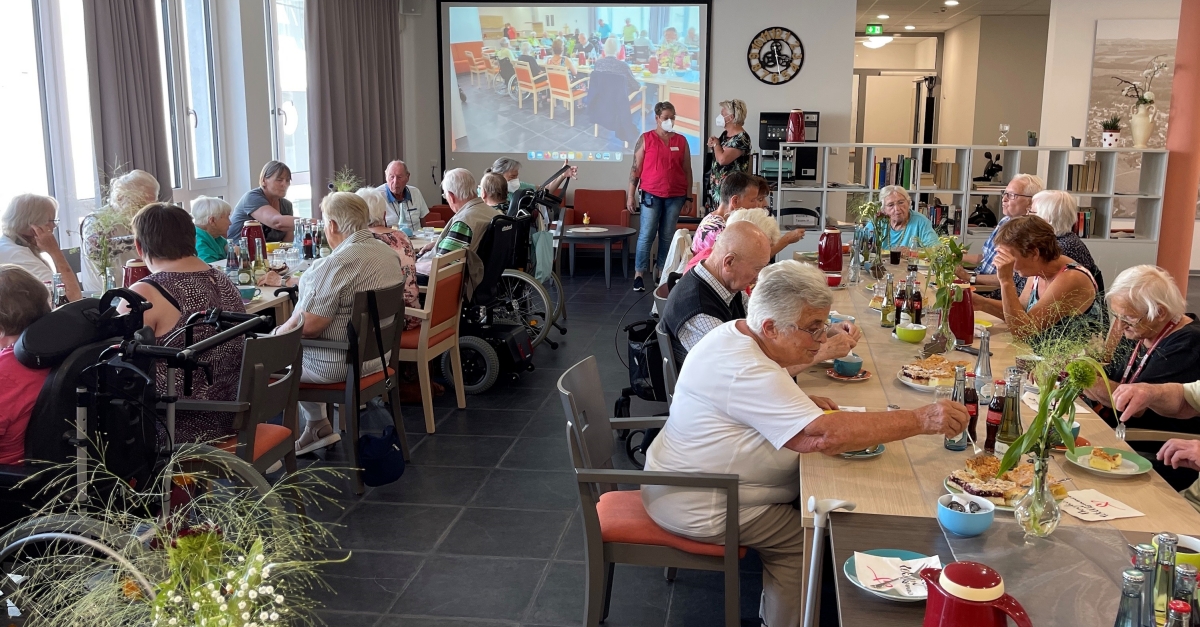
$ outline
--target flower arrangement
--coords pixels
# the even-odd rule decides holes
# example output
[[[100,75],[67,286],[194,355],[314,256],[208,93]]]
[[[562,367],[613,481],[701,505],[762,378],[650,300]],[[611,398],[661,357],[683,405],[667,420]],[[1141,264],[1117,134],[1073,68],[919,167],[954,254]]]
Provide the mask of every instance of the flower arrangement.
[[[1142,73],[1142,80],[1130,81],[1116,76],[1112,76],[1123,86],[1122,95],[1135,100],[1134,106],[1155,104],[1155,95],[1151,90],[1153,79],[1163,73],[1167,67],[1167,63],[1160,59],[1165,55],[1157,55],[1148,62],[1146,68]]]
[[[855,232],[855,238],[858,244],[858,248],[862,253],[862,262],[869,263],[872,276],[877,279],[882,278],[885,272],[882,259],[882,242],[888,231],[888,217],[882,210],[882,205],[879,200],[862,202],[855,210],[856,222],[859,226]],[[866,228],[869,224],[870,230]]]
[[[353,192],[363,186],[365,182],[362,178],[358,177],[348,166],[343,166],[340,170],[336,171],[329,185],[330,191],[343,192]]]
[[[309,503],[333,502],[316,491],[329,484],[323,477],[337,474],[328,470],[307,469],[291,474],[266,491],[224,479],[235,462],[230,455],[203,445],[181,446],[158,476],[149,481],[145,493],[136,490],[100,468],[90,472],[84,486],[88,495],[108,494],[107,500],[76,501],[74,466],[56,467],[44,472],[58,473],[42,491],[52,501],[3,538],[4,546],[21,530],[52,529],[51,523],[73,522],[72,529],[96,542],[88,547],[58,539],[19,559],[18,568],[24,578],[7,598],[33,623],[55,625],[189,627],[268,627],[316,623],[310,590],[323,584],[316,567],[327,562],[320,549],[334,547],[333,538],[323,525],[282,505],[284,495],[300,497]],[[162,486],[171,486],[171,507],[162,512]],[[213,471],[182,474],[181,468],[195,469],[198,465]],[[92,557],[98,551],[109,559]]]
[[[1102,121],[1101,122],[1101,127],[1103,132],[1119,132],[1121,129],[1121,116],[1118,115],[1114,115]]]
[[[945,338],[946,345],[952,345],[954,338],[949,325],[949,312],[953,302],[961,301],[965,296],[965,292],[954,284],[956,270],[962,263],[963,256],[969,249],[969,245],[963,246],[953,237],[943,235],[935,245],[925,248],[923,253],[929,262],[929,269],[927,273],[927,285],[937,284],[933,309],[940,312],[939,328],[932,337],[930,343],[937,342],[939,337]]]

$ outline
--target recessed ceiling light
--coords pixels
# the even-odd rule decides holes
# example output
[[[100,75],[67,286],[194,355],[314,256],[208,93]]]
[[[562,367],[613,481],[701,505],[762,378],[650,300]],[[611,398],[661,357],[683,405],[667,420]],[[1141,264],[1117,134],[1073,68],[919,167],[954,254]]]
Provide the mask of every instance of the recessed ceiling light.
[[[911,25],[907,25],[903,28],[906,30],[915,30],[915,26]]]
[[[889,19],[890,17],[890,15],[886,14],[881,14],[876,16],[879,19]]]
[[[956,6],[959,4],[958,0],[945,0],[944,4],[947,6]]]
[[[874,37],[869,37],[867,41],[863,42],[864,46],[869,48],[876,49],[880,48],[889,43],[894,39],[890,36],[872,36]]]

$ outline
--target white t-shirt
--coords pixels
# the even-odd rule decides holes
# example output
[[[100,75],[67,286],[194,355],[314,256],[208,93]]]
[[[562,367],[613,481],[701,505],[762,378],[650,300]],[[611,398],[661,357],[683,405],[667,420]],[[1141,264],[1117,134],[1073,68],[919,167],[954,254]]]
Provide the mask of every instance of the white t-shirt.
[[[54,271],[44,260],[27,247],[18,244],[6,236],[0,236],[0,264],[12,264],[20,266],[40,281],[47,282],[52,280]]]
[[[753,339],[737,330],[736,321],[725,323],[708,333],[690,352],[678,379],[667,423],[648,450],[645,470],[699,473],[726,473],[739,475],[739,524],[744,524],[764,513],[769,505],[792,502],[799,494],[798,454],[783,446],[823,412],[796,384],[784,368],[768,358]],[[717,490],[645,485],[642,489],[643,502],[649,514],[661,527],[678,535],[705,538],[725,533],[725,494]]]

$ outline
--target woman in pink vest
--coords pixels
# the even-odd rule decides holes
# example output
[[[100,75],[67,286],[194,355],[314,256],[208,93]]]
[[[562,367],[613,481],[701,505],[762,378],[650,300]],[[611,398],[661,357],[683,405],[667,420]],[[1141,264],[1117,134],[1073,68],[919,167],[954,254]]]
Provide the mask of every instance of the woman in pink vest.
[[[641,190],[640,207],[641,216],[636,253],[636,272],[633,289],[640,292],[645,290],[643,274],[650,270],[650,254],[656,235],[659,241],[657,266],[661,271],[662,263],[676,229],[677,220],[685,202],[692,202],[688,192],[692,182],[692,169],[689,145],[685,137],[673,131],[676,114],[674,106],[669,102],[661,102],[654,105],[656,129],[641,134],[635,148],[627,199],[627,209],[631,214],[639,210],[638,191]]]

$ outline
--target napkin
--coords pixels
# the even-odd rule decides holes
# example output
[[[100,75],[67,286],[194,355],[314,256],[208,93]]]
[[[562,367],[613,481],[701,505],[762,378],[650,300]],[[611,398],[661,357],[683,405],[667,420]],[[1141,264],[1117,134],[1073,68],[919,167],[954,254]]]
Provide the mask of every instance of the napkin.
[[[856,412],[861,413],[866,411],[866,407],[852,406],[847,406],[839,405],[839,411],[848,412]]]
[[[896,558],[880,557],[855,551],[855,569],[859,583],[868,588],[882,592],[892,591],[904,597],[927,597],[926,585],[918,573],[925,568],[941,568],[940,557],[936,555],[926,558],[911,560],[903,560]]]
[[[1035,411],[1037,411],[1039,406],[1039,401],[1038,394],[1032,391],[1025,391],[1021,397],[1024,404]],[[1076,414],[1088,414],[1093,412],[1077,400],[1075,405]]]
[[[1116,500],[1106,496],[1094,489],[1088,489],[1068,492],[1068,497],[1059,504],[1059,508],[1075,517],[1085,521],[1103,521],[1123,518],[1144,516],[1144,514]]]

